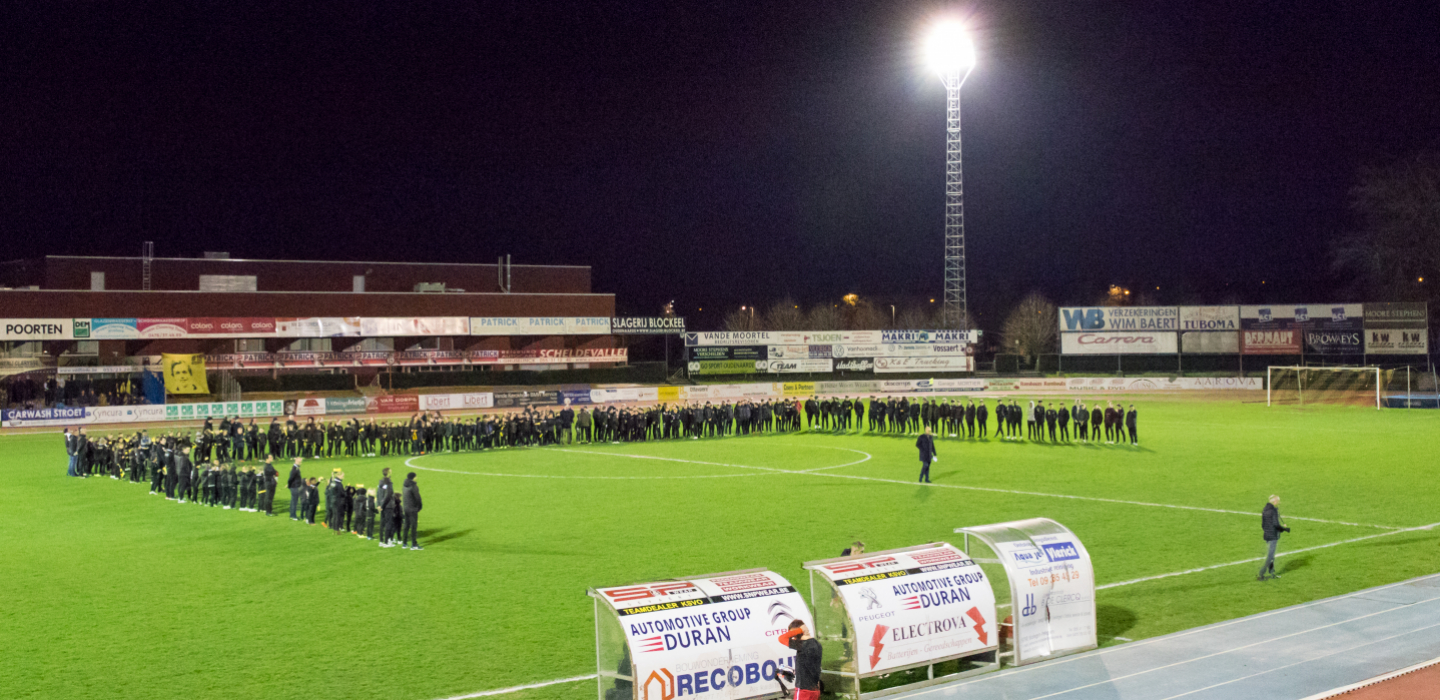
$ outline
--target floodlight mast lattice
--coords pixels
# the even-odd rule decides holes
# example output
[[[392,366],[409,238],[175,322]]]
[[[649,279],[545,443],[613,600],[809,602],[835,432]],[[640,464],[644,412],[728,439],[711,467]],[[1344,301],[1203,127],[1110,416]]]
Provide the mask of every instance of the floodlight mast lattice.
[[[932,67],[938,72],[947,92],[946,147],[944,286],[942,325],[948,328],[959,328],[968,322],[968,307],[964,231],[962,154],[961,141],[961,87],[974,66],[975,58],[973,47],[962,27],[955,23],[946,23],[938,26],[931,35],[927,49]]]

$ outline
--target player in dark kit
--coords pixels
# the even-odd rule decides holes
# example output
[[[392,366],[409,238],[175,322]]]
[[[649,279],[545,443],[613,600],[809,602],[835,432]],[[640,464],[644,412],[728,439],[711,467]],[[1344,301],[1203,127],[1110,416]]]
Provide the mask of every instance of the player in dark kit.
[[[1137,413],[1133,404],[1131,404],[1127,413],[1126,411],[1124,422],[1128,432],[1130,441],[1132,446],[1138,446],[1137,425]]]

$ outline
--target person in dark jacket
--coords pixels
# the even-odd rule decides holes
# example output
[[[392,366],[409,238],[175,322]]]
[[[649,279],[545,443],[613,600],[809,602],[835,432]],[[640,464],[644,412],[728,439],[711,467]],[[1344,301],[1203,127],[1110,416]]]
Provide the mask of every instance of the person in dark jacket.
[[[1138,446],[1137,425],[1137,411],[1132,403],[1125,415],[1124,422],[1129,434],[1130,441],[1132,446]]]
[[[418,545],[418,514],[423,507],[414,472],[409,472],[402,488],[402,501],[404,516],[404,521],[401,536],[401,547],[410,549],[417,551],[423,550]]]
[[[273,502],[278,482],[278,471],[274,468],[272,458],[267,458],[260,476],[260,483],[256,485],[260,500],[260,508],[268,518],[274,516],[273,509]]]
[[[935,448],[933,437],[929,428],[926,428],[917,440],[916,446],[919,451],[919,458],[922,465],[920,473],[919,482],[924,483],[930,483],[929,470],[932,461],[938,461],[938,454]]]
[[[1274,561],[1279,538],[1281,532],[1289,532],[1290,528],[1283,525],[1278,510],[1280,499],[1279,495],[1272,495],[1262,512],[1262,528],[1264,539],[1267,544],[1267,554],[1265,560],[1257,576],[1257,580],[1264,580],[1281,577],[1274,570]]]
[[[823,648],[820,642],[809,635],[804,622],[800,620],[791,620],[788,631],[778,638],[781,643],[796,652],[794,667],[795,681],[794,700],[819,700],[821,688],[820,677]]]
[[[291,520],[298,520],[303,517],[302,498],[302,493],[305,483],[300,468],[303,458],[296,456],[287,480],[287,486],[291,495],[289,510]]]

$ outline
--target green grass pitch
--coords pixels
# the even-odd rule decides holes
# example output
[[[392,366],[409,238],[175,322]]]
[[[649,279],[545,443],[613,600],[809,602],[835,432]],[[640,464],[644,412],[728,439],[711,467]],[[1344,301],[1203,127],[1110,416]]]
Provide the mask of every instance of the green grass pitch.
[[[1280,581],[1253,581],[1258,564],[1238,564],[1107,588],[1097,594],[1102,645],[1163,634],[1440,570],[1440,532],[1408,529],[1440,522],[1434,455],[1440,412],[1324,407],[1296,411],[1241,402],[1140,399],[1141,447],[1040,445],[942,439],[932,487],[917,485],[913,437],[811,434],[432,455],[415,458],[426,506],[421,518],[423,553],[389,549],[283,518],[289,495],[281,488],[275,519],[147,497],[147,486],[101,478],[68,480],[59,433],[0,437],[0,525],[5,537],[0,625],[10,661],[0,666],[0,698],[157,698],[436,699],[595,672],[594,632],[588,587],[763,566],[777,570],[809,594],[800,562],[834,556],[854,538],[877,550],[955,538],[953,528],[1046,515],[1070,527],[1086,542],[1101,586],[1258,557],[1263,554],[1258,512],[1273,492],[1295,531],[1282,540],[1282,552],[1380,535],[1282,558]],[[383,465],[405,474],[404,458],[307,461],[309,476],[342,466],[351,480],[374,486]],[[595,698],[594,680],[503,695],[506,700]],[[1101,499],[1243,511],[1237,514],[1112,502]]]

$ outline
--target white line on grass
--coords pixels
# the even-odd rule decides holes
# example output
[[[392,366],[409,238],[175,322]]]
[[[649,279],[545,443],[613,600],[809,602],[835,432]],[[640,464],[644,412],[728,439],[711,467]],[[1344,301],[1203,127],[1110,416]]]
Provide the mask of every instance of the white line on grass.
[[[602,451],[556,448],[556,451],[574,453],[683,463],[746,469],[774,473],[799,474],[907,485],[916,484],[910,481],[844,474],[822,473],[817,470],[802,471],[655,456]],[[1254,517],[1255,512],[1201,507],[1049,493],[943,483],[932,483],[923,486],[1066,499],[1140,506],[1239,515]],[[1403,531],[1400,527],[1311,518],[1290,515],[1285,518],[1291,520],[1359,527],[1365,527],[1395,531]],[[821,469],[832,469],[850,465],[838,465]]]
[[[700,479],[727,478],[765,476],[770,474],[754,474],[750,473],[711,475],[646,476],[602,476],[580,475],[551,475],[474,472],[418,466],[412,462],[417,457],[411,457],[404,462],[410,468],[427,471],[493,477],[552,479],[622,480]]]
[[[539,682],[530,684],[479,692],[451,697],[443,700],[463,700],[505,694],[523,690],[539,688],[547,686],[593,679],[597,677],[596,673],[582,676]]]
[[[1206,571],[1231,566],[1262,561],[1266,557],[1260,556],[1236,561],[1140,578],[1097,586],[1095,590],[1100,590],[1124,586],[1170,577]],[[1277,553],[1277,558],[1381,537],[1410,532],[1430,530],[1440,525],[1440,523],[1433,523],[1428,525],[1392,530],[1386,532],[1358,537],[1340,541]]]

